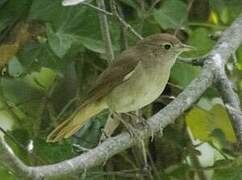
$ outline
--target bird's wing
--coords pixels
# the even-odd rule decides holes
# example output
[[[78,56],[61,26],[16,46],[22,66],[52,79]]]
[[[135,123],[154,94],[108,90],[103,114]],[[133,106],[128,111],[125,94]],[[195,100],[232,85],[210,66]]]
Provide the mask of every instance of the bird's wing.
[[[108,94],[112,89],[130,78],[135,69],[135,68],[140,60],[139,57],[135,56],[133,53],[127,52],[121,54],[118,59],[117,59],[100,75],[95,84],[93,88],[89,91],[87,99],[92,100],[96,100]]]

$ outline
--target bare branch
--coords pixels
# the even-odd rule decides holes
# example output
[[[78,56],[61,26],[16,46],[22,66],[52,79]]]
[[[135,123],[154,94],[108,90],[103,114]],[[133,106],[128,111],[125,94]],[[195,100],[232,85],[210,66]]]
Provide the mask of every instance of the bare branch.
[[[220,67],[222,68],[217,68],[215,72],[214,70],[215,77],[216,76],[215,80],[216,82],[216,86],[222,98],[228,113],[230,116],[233,127],[238,140],[241,148],[242,150],[242,116],[239,99],[237,95],[234,91],[232,87],[232,85],[230,81],[227,77],[224,70],[224,67]]]
[[[2,162],[6,162],[7,163],[3,163],[8,167],[15,173],[20,176],[28,177],[29,171],[31,168],[27,166],[16,156],[12,150],[4,140],[4,138],[2,137],[0,137],[0,147],[3,152],[3,153],[0,154],[0,158]]]

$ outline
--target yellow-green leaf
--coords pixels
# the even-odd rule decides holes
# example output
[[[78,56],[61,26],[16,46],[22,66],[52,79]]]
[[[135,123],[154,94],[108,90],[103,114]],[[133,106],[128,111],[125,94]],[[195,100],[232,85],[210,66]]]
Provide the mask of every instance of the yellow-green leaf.
[[[214,132],[214,131],[218,129],[222,131],[225,136],[226,140],[231,142],[235,142],[236,140],[230,120],[227,114],[227,113],[222,105],[217,104],[209,111],[204,110],[197,108],[193,108],[186,116],[186,122],[192,133],[194,137],[199,139],[203,141],[209,141],[214,139],[214,137],[210,135]]]

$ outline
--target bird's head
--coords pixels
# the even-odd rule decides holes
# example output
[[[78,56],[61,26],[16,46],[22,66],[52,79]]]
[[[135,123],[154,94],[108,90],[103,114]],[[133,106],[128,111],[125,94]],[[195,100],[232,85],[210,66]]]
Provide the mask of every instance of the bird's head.
[[[160,34],[155,34],[147,37],[137,43],[137,45],[144,48],[148,48],[150,50],[157,56],[176,57],[180,54],[185,51],[189,51],[194,49],[193,47],[182,43],[179,39],[172,35],[170,34],[162,33]]]

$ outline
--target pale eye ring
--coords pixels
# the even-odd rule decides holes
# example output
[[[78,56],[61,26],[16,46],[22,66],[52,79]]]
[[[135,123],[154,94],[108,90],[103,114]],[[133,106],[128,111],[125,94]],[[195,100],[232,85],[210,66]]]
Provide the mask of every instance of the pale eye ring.
[[[162,46],[164,46],[164,49],[168,50],[171,49],[172,45],[170,43],[166,43]]]

